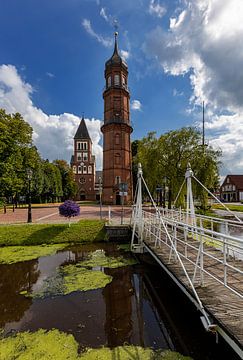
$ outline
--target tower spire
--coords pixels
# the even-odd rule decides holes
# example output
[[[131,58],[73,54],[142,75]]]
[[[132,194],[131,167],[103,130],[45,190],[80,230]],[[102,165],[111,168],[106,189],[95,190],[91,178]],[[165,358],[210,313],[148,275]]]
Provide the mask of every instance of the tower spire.
[[[114,34],[115,38],[115,42],[113,55],[117,54],[118,55],[119,55],[118,50],[118,45],[117,38],[118,34],[117,30]]]

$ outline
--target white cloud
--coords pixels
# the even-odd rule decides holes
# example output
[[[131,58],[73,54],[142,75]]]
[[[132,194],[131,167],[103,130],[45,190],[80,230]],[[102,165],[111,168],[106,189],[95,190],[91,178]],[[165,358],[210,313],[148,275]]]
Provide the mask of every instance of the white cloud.
[[[166,11],[165,7],[160,4],[158,0],[156,3],[156,0],[150,0],[149,9],[149,13],[152,15],[154,15],[160,18],[162,18],[166,12]]]
[[[107,47],[111,47],[113,43],[113,40],[110,38],[105,38],[101,35],[96,33],[93,29],[91,25],[91,24],[90,20],[86,19],[83,19],[82,24],[84,28],[87,32],[87,33],[93,37],[100,43],[104,46]]]
[[[102,7],[100,11],[100,16],[103,17],[106,22],[109,22],[109,18],[107,14],[106,15],[106,11],[105,8]]]
[[[142,105],[140,101],[138,100],[133,100],[131,103],[131,109],[137,111],[135,110],[140,111],[142,106]]]
[[[73,148],[73,139],[81,118],[69,113],[65,113],[58,115],[48,115],[34,105],[32,101],[31,96],[33,89],[30,84],[23,81],[14,66],[10,65],[0,65],[0,108],[4,108],[9,113],[13,113],[17,112],[21,113],[24,118],[32,127],[34,132],[33,136],[34,142],[43,157],[52,160],[59,158],[66,159],[69,163]],[[97,119],[85,119],[93,144],[93,152],[96,157],[96,163],[97,169],[102,169],[102,148],[99,144],[102,136],[100,129],[101,121]]]
[[[56,76],[54,74],[50,72],[46,72],[46,74],[49,78],[53,78]]]
[[[188,73],[190,78],[192,88],[191,105],[200,104],[204,101],[212,115],[208,128],[211,138],[211,143],[216,146],[221,145],[223,152],[223,160],[226,167],[227,163],[232,170],[242,167],[242,145],[239,134],[243,125],[243,74],[242,70],[243,58],[243,49],[241,45],[243,34],[243,0],[182,0],[181,5],[181,11],[171,18],[168,32],[158,27],[149,33],[143,47],[144,51],[157,59],[166,73],[177,76]],[[226,112],[227,116],[219,115]]]
[[[120,53],[121,53],[121,57],[126,61],[130,56],[130,55],[129,51],[123,50],[121,50]]]
[[[178,91],[175,87],[172,92],[173,96],[183,96],[184,94],[184,92],[182,91],[180,91],[182,92]]]

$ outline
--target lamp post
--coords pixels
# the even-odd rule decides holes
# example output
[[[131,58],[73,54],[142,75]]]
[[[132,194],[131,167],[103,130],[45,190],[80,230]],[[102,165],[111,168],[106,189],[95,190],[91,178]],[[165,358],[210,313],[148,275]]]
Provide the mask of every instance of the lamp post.
[[[99,194],[100,210],[100,220],[102,220],[102,179],[100,175],[98,179],[99,181]]]
[[[27,221],[28,223],[32,223],[32,217],[31,200],[31,183],[32,175],[32,171],[29,167],[29,169],[27,169],[28,188],[28,216]]]
[[[167,178],[165,175],[163,178],[163,208],[167,207],[166,206],[166,188]]]

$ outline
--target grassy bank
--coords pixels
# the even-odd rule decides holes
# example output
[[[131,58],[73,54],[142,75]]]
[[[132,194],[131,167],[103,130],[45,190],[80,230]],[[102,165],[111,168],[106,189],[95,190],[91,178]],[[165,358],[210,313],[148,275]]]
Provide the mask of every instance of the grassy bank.
[[[0,246],[25,245],[57,244],[66,243],[80,243],[100,241],[104,240],[105,238],[104,222],[96,220],[82,220],[77,223],[73,223],[69,228],[67,224],[40,224],[8,225],[0,227]]]
[[[236,205],[232,204],[232,205],[227,203],[227,204],[224,205],[230,210],[233,211],[243,212],[243,205]],[[216,210],[216,209],[225,210],[226,210],[222,205],[218,204],[213,204],[212,208]]]

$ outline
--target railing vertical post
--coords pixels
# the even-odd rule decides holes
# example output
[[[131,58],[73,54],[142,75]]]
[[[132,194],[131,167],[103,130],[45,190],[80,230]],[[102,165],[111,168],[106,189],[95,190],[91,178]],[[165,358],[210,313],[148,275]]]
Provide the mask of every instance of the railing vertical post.
[[[203,257],[204,253],[204,248],[202,232],[200,232],[200,246],[199,244],[200,248],[200,281],[202,287],[204,284],[204,255]]]
[[[111,208],[109,205],[108,210],[108,223],[111,224]]]
[[[223,257],[224,273],[224,284],[226,287],[227,283],[227,247],[226,240],[224,237],[223,242]]]

